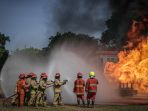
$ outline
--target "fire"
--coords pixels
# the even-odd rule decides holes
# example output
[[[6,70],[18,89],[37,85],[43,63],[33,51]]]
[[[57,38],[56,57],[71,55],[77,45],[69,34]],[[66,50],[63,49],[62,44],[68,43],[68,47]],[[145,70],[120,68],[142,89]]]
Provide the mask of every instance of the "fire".
[[[142,32],[145,28],[145,21],[148,19],[144,18],[143,21],[138,22],[134,20],[133,20],[132,24],[132,28],[129,31],[127,35],[128,35],[128,44],[123,48],[128,48],[128,50],[121,51],[118,53],[118,57],[119,61],[116,63],[111,62],[107,62],[105,66],[104,73],[105,73],[108,80],[122,83],[130,83],[134,84],[134,89],[141,93],[148,93],[148,36],[141,34],[141,30]]]

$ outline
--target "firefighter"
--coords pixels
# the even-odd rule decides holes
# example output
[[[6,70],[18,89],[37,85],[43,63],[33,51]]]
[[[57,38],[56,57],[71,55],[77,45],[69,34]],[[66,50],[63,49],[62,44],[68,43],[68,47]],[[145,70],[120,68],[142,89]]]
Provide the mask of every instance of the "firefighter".
[[[16,83],[15,88],[15,92],[14,90],[15,95],[12,97],[11,104],[14,105],[18,104],[18,99],[17,86],[18,82],[20,78],[20,75],[19,78]]]
[[[54,94],[53,105],[55,106],[59,105],[63,105],[62,102],[62,98],[61,94],[62,90],[62,85],[65,85],[67,81],[68,80],[60,81],[60,73],[56,73],[55,75],[54,88]]]
[[[12,97],[10,98],[12,98],[11,103],[11,105],[17,105],[18,103],[18,99],[17,88],[15,88],[15,92],[16,94]]]
[[[26,75],[25,86],[25,105],[27,105],[29,101],[30,97],[30,89],[31,79],[32,73],[30,73]]]
[[[77,101],[78,107],[80,104],[80,99],[82,101],[83,105],[84,108],[85,106],[84,95],[85,81],[81,78],[83,78],[82,73],[78,72],[80,73],[77,73],[77,78],[74,82],[74,86],[73,91],[76,95],[77,97]]]
[[[35,105],[36,94],[37,92],[38,86],[36,74],[32,73],[30,85],[30,99],[28,103],[29,107],[31,105]]]
[[[41,73],[40,78],[38,90],[37,95],[36,103],[36,107],[38,107],[38,105],[46,106],[47,105],[47,101],[45,93],[45,91],[48,85],[50,85],[54,83],[51,81],[47,81],[48,77],[46,73]]]
[[[19,77],[19,81],[17,83],[17,92],[19,101],[19,105],[22,106],[24,106],[25,90],[25,74],[20,74]]]
[[[98,80],[95,78],[95,72],[90,72],[89,74],[89,78],[86,83],[86,88],[85,88],[87,95],[87,107],[89,107],[90,103],[90,99],[92,102],[92,107],[94,107],[95,100],[97,91]]]

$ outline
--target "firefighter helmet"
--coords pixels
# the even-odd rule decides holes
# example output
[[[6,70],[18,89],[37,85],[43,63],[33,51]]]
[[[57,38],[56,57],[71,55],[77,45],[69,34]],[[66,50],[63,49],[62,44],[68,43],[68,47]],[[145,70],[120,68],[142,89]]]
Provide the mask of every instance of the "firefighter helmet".
[[[83,77],[82,73],[80,72],[78,72],[77,75],[77,77]]]
[[[55,76],[56,77],[60,77],[60,73],[56,73]]]
[[[20,79],[25,78],[25,74],[21,73],[19,76]]]
[[[47,78],[48,77],[46,73],[41,73],[40,77],[43,78]]]
[[[31,77],[33,75],[30,73],[25,75],[27,76],[25,77]]]
[[[37,77],[35,73],[32,73],[31,77],[34,78],[36,78]]]
[[[95,77],[95,72],[91,71],[89,74],[89,77]]]

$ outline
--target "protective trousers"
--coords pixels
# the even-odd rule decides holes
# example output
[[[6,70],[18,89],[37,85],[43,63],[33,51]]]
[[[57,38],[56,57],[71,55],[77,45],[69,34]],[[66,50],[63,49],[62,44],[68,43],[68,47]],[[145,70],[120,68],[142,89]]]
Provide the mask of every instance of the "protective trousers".
[[[38,91],[37,94],[36,102],[36,106],[40,105],[45,106],[47,105],[47,102],[45,93],[42,91]]]
[[[54,93],[54,96],[53,105],[59,105],[57,104],[62,105],[62,99],[60,91],[59,93]]]
[[[29,107],[31,105],[34,105],[36,97],[36,92],[35,91],[31,91],[30,99],[28,103]]]
[[[18,104],[18,94],[17,94],[13,96],[12,99],[11,104],[14,105]]]
[[[19,104],[20,106],[24,106],[24,100],[25,94],[19,94]]]
[[[27,105],[30,99],[30,92],[29,91],[25,93],[25,104]]]

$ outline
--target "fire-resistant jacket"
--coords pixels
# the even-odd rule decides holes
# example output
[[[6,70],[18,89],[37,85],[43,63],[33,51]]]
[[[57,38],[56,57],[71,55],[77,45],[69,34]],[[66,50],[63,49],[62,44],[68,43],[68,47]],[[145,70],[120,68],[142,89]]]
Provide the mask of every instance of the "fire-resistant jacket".
[[[43,91],[44,92],[47,86],[52,84],[54,83],[50,81],[40,80],[39,83],[38,91]]]
[[[25,91],[28,92],[29,92],[30,88],[31,80],[31,78],[27,78],[25,82]]]
[[[89,78],[86,83],[86,89],[85,87],[86,92],[89,92],[87,93],[92,92],[97,92],[97,88],[98,80],[95,78]]]
[[[77,80],[76,79],[74,83],[74,87],[73,90],[75,94],[76,92],[76,95],[84,95],[85,81],[82,79],[78,79]]]
[[[64,82],[60,81],[59,79],[55,79],[54,84],[54,93],[61,93],[62,91],[62,90],[61,86],[64,85]]]
[[[24,79],[20,79],[17,83],[17,92],[20,94],[25,94],[25,80]]]
[[[38,88],[38,85],[36,80],[31,80],[30,87],[32,93],[33,90],[35,93]]]

